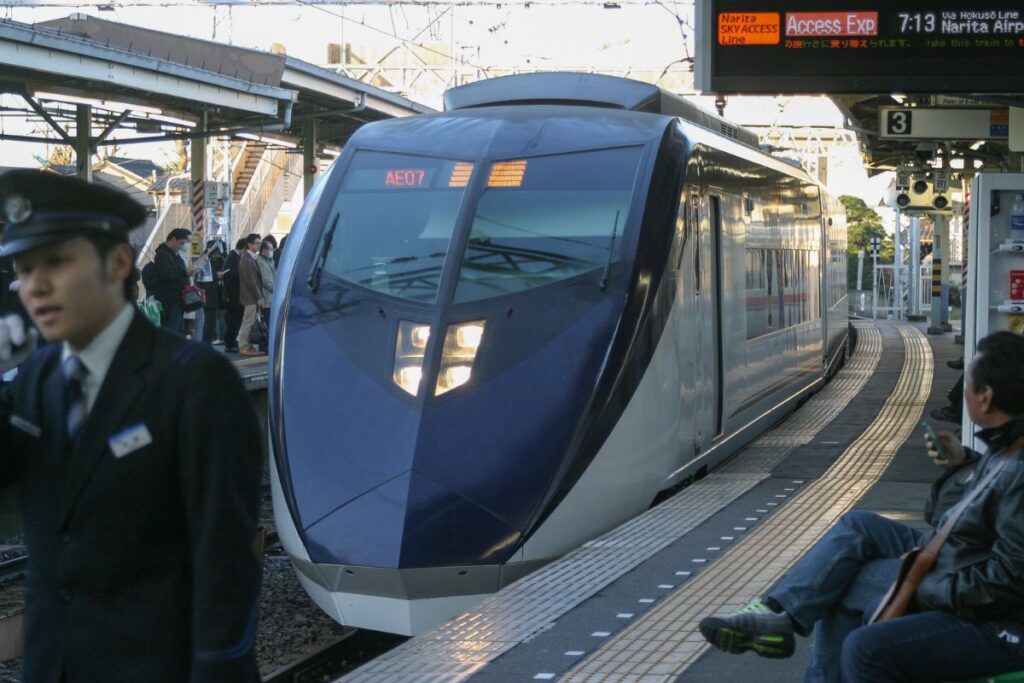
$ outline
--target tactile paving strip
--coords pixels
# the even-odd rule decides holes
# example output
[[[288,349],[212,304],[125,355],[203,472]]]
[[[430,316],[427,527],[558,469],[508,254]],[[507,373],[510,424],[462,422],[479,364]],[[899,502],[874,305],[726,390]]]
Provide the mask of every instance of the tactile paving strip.
[[[766,475],[796,448],[812,441],[820,431],[844,410],[852,398],[857,395],[874,372],[881,357],[882,345],[882,335],[874,324],[863,321],[855,321],[858,339],[856,352],[825,389],[814,395],[798,412],[757,440],[738,456],[713,471],[715,476],[743,473],[754,473]]]
[[[882,336],[875,324],[857,321],[858,347],[848,363],[824,389],[815,394],[799,412],[751,445],[725,467],[721,467],[668,500],[605,535],[586,544],[543,569],[512,584],[459,617],[392,650],[342,679],[347,683],[390,681],[435,683],[464,680],[507,651],[550,627],[559,617],[693,529],[767,477],[773,466],[800,445],[808,442],[849,404],[874,372],[882,353]],[[749,453],[755,464],[743,465]]]
[[[774,584],[879,478],[903,442],[911,435],[930,393],[932,373],[932,353],[925,337],[911,325],[898,327],[907,352],[898,384],[875,420],[822,477],[795,494],[788,503],[709,567],[619,633],[600,650],[568,672],[561,680],[592,683],[636,681],[655,683],[674,680],[708,647],[696,628],[700,618],[710,614],[733,612]]]

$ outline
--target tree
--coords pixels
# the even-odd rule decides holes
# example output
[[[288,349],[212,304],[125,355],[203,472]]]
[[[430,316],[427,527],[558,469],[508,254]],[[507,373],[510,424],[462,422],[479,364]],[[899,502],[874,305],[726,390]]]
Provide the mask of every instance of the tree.
[[[859,198],[848,195],[843,195],[839,198],[846,210],[847,218],[848,248],[852,253],[861,250],[870,251],[870,238],[875,236],[885,240],[886,235],[880,216],[872,209],[866,206],[865,202]]]
[[[865,287],[871,288],[870,266],[874,263],[870,257],[872,250],[870,239],[874,237],[882,239],[879,259],[879,263],[892,263],[894,256],[894,245],[892,239],[888,237],[879,215],[859,198],[847,195],[838,197],[847,211],[848,265],[849,285],[852,290],[856,285],[856,277],[858,257],[856,252],[865,251]]]

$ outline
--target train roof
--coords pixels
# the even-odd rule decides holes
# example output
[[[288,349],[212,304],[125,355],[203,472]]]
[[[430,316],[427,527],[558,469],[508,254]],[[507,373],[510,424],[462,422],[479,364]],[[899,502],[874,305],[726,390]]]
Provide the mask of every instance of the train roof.
[[[676,95],[651,84],[629,79],[597,74],[558,72],[513,75],[483,80],[449,89],[444,93],[444,104],[447,111],[496,106],[544,104],[612,108],[677,117],[713,131],[723,136],[756,148],[759,141],[755,134]]]
[[[509,158],[631,145],[645,145],[658,142],[673,119],[661,116],[639,116],[634,112],[617,109],[542,104],[530,106],[491,106],[392,119],[364,125],[354,134],[346,148],[361,148],[473,160],[477,158]]]

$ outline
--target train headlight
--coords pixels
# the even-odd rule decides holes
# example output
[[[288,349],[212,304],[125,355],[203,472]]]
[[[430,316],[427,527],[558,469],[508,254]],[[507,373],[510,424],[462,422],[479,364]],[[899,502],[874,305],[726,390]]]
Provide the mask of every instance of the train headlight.
[[[427,325],[416,325],[411,328],[410,336],[410,340],[413,347],[421,349],[425,349],[430,335],[430,327]]]
[[[455,365],[445,368],[439,376],[436,394],[440,394],[468,382],[471,376],[472,367],[469,365]]]
[[[422,378],[426,347],[430,334],[430,326],[403,320],[399,324],[395,348],[395,356],[393,370],[393,381],[401,388],[412,396],[417,396]]]
[[[395,381],[401,388],[413,396],[417,395],[420,382],[422,378],[422,366],[410,365],[402,367],[396,367],[395,374]]]
[[[484,327],[482,323],[470,323],[456,326],[456,342],[458,346],[467,349],[472,349],[474,352],[479,346],[482,338]]]
[[[440,395],[467,383],[471,379],[473,362],[483,337],[485,325],[483,320],[449,325],[446,331],[442,357],[434,395]]]

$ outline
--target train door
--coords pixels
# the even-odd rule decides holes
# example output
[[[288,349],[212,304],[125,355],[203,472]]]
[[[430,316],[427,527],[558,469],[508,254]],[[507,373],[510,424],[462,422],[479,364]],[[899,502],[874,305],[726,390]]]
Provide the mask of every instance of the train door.
[[[714,350],[711,371],[712,372],[714,425],[713,438],[718,438],[723,432],[724,391],[725,385],[723,342],[722,284],[723,266],[721,255],[722,226],[721,215],[721,200],[719,196],[711,195],[707,206],[709,210],[707,236],[709,295],[708,307],[710,311],[710,330],[709,347]]]
[[[723,404],[722,385],[724,372],[720,345],[722,332],[721,315],[721,264],[719,255],[720,199],[714,196],[705,201],[704,197],[695,193],[690,196],[690,219],[694,227],[694,294],[696,298],[696,339],[699,352],[698,371],[700,388],[696,416],[695,446],[698,453],[707,450],[722,432],[723,420]]]

